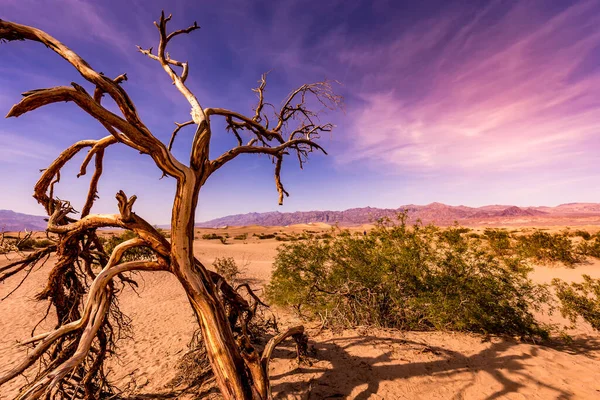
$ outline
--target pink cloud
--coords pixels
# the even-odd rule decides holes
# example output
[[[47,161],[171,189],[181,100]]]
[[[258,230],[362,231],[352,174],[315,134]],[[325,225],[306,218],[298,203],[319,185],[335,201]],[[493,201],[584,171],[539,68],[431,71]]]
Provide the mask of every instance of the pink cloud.
[[[549,168],[578,163],[596,163],[600,141],[594,138],[600,136],[600,75],[599,71],[584,74],[580,69],[586,58],[600,47],[600,15],[588,12],[592,3],[584,3],[570,8],[543,22],[521,3],[517,7],[504,15],[497,23],[487,26],[480,20],[488,10],[484,11],[456,32],[452,18],[425,21],[406,31],[393,42],[369,48],[356,47],[341,54],[342,60],[368,72],[360,87],[365,106],[350,113],[350,121],[346,124],[353,133],[353,144],[337,159],[343,163],[359,160],[396,167],[398,171],[440,171],[449,170],[468,171]],[[530,19],[530,24],[520,23]]]

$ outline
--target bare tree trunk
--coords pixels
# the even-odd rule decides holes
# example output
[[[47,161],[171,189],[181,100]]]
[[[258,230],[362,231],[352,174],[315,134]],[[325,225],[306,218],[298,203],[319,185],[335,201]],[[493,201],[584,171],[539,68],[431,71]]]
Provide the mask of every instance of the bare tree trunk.
[[[178,183],[172,218],[171,240],[172,246],[171,252],[172,268],[185,290],[201,329],[208,355],[220,389],[224,397],[228,399],[256,399],[264,396],[253,396],[252,384],[239,351],[229,323],[215,287],[206,270],[194,262],[193,247],[195,212],[199,189],[199,180],[190,171],[183,182]]]
[[[124,73],[113,80],[96,71],[84,60],[57,39],[38,29],[0,19],[0,42],[28,40],[41,43],[62,57],[96,88],[92,96],[79,84],[30,91],[8,112],[7,117],[17,117],[49,104],[65,101],[73,103],[100,122],[110,135],[100,140],[82,140],[67,148],[44,172],[36,185],[34,197],[44,206],[49,217],[47,230],[59,236],[58,243],[19,262],[0,268],[0,282],[54,251],[60,256],[41,298],[51,297],[59,309],[60,325],[57,329],[31,338],[29,343],[38,343],[24,361],[0,378],[0,385],[16,377],[45,355],[52,361],[27,387],[23,398],[34,399],[50,395],[53,390],[68,393],[62,386],[77,367],[87,374],[83,380],[88,397],[92,396],[92,380],[97,378],[99,389],[109,386],[105,374],[99,371],[104,359],[102,326],[112,332],[109,324],[103,324],[110,310],[112,298],[103,297],[102,293],[112,293],[112,279],[117,275],[123,282],[136,283],[121,274],[130,271],[168,271],[175,274],[184,288],[199,323],[213,372],[224,399],[263,400],[270,398],[268,364],[274,347],[290,335],[297,341],[299,354],[307,346],[303,326],[293,327],[271,339],[261,354],[252,346],[247,326],[255,314],[258,301],[252,306],[217,274],[207,270],[194,258],[193,249],[195,212],[200,189],[212,173],[242,154],[265,154],[275,163],[275,182],[280,204],[287,195],[280,178],[284,155],[296,154],[301,167],[312,151],[325,151],[317,142],[322,133],[331,132],[333,125],[320,123],[316,117],[320,111],[311,111],[306,100],[310,97],[329,111],[341,106],[341,97],[334,94],[331,84],[326,81],[303,85],[291,92],[279,109],[269,116],[265,110],[266,73],[262,75],[259,87],[253,90],[258,94],[258,103],[251,117],[224,108],[204,108],[185,83],[189,72],[188,63],[174,60],[166,50],[168,43],[176,37],[198,30],[197,24],[167,33],[167,23],[172,19],[163,12],[156,23],[160,38],[156,53],[138,47],[141,53],[158,62],[191,106],[191,121],[178,124],[167,146],[154,136],[141,120],[132,100],[120,84],[128,78]],[[120,214],[90,214],[102,170],[102,161],[105,148],[119,142],[151,157],[163,174],[177,180],[177,190],[173,205],[170,243],[145,221],[131,210],[137,196],[127,197],[123,191],[116,194]],[[53,187],[59,180],[62,167],[84,147],[91,147],[82,164],[78,177],[84,174],[89,161],[95,156],[95,169],[80,220],[68,216],[74,212],[70,204],[54,197]],[[211,118],[223,118],[238,145],[210,161]],[[134,231],[140,238],[116,246],[109,258],[94,231],[103,227],[119,227]],[[180,128],[196,125],[196,130],[190,151],[189,166],[177,159],[171,152],[174,139]],[[92,282],[81,314],[68,314],[72,304],[78,310],[85,288],[80,288],[79,296],[64,302],[54,299],[56,293],[73,292],[68,274],[78,270],[82,278],[73,277],[73,282]],[[125,250],[143,246],[151,248],[157,261],[121,261]],[[76,352],[59,357],[51,353],[66,340]],[[107,94],[118,106],[116,113],[104,107],[101,100]],[[92,347],[95,336],[101,345],[100,359]],[[79,258],[85,260],[86,270],[79,267]],[[94,265],[102,268],[98,276],[92,269]],[[91,364],[83,361],[91,356]]]

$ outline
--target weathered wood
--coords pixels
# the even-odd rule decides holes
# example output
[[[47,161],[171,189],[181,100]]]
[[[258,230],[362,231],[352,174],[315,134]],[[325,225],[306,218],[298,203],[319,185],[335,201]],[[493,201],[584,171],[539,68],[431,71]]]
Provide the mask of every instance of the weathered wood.
[[[60,325],[53,331],[37,335],[23,343],[37,344],[26,358],[0,379],[0,386],[20,374],[56,346],[50,357],[52,362],[21,392],[21,399],[38,399],[63,388],[69,374],[83,377],[86,398],[94,398],[93,378],[98,374],[106,353],[106,324],[113,295],[113,278],[131,282],[122,272],[140,270],[163,270],[173,273],[184,288],[201,330],[208,357],[219,388],[225,399],[265,400],[271,398],[268,366],[274,347],[290,336],[305,344],[304,327],[294,327],[270,340],[262,354],[255,349],[248,334],[248,323],[255,314],[257,305],[263,303],[246,287],[256,302],[252,306],[216,273],[209,271],[194,257],[193,250],[195,216],[200,190],[212,173],[241,154],[267,154],[275,164],[275,182],[280,205],[287,194],[280,177],[284,156],[294,152],[301,165],[313,150],[326,152],[316,141],[321,133],[331,131],[334,125],[317,123],[316,113],[307,108],[307,97],[312,96],[326,108],[333,109],[341,105],[341,98],[334,94],[329,81],[303,85],[291,93],[271,118],[275,124],[271,128],[266,114],[264,92],[267,81],[264,73],[257,89],[258,101],[252,117],[221,108],[204,108],[185,83],[189,73],[188,63],[175,60],[166,51],[168,43],[177,36],[198,30],[198,24],[168,33],[166,24],[172,19],[163,12],[158,22],[159,42],[156,54],[138,47],[141,53],[158,62],[191,107],[192,120],[178,125],[168,145],[158,140],[142,122],[132,101],[120,84],[128,79],[125,74],[111,79],[95,71],[87,62],[58,40],[36,28],[0,20],[0,41],[27,40],[40,42],[70,63],[95,89],[92,97],[79,84],[29,91],[9,112],[7,117],[17,117],[49,104],[66,101],[71,102],[93,117],[107,129],[109,136],[99,140],[82,140],[64,150],[43,173],[34,189],[34,196],[44,207],[49,217],[47,230],[57,236],[57,243],[42,254],[56,252],[58,260],[51,272],[46,287],[37,298],[51,298],[59,316]],[[97,194],[98,183],[102,173],[104,152],[110,145],[123,144],[151,157],[164,175],[175,178],[177,187],[172,207],[171,240],[167,241],[155,228],[132,211],[136,196],[127,197],[123,191],[117,192],[119,214],[91,214]],[[60,181],[60,171],[80,150],[90,147],[77,176],[84,176],[93,157],[95,167],[80,219],[74,219],[71,204],[54,197],[54,186]],[[228,130],[234,134],[238,145],[211,161],[209,151],[212,135],[211,118],[224,118]],[[116,246],[111,255],[106,254],[95,231],[104,227],[119,227],[135,232],[139,237]],[[178,130],[187,125],[196,125],[187,166],[170,152]],[[126,249],[144,245],[152,250],[157,261],[120,262]],[[81,257],[85,262],[85,279],[92,279],[84,302],[80,279],[74,273]],[[117,103],[121,115],[108,110],[100,103],[105,93]],[[33,260],[27,259],[10,266],[9,273],[18,272]],[[96,339],[103,345],[99,351],[92,352],[92,343]],[[92,271],[94,261],[104,266],[98,274]],[[85,357],[92,357],[92,362],[84,363]],[[244,145],[243,134],[250,137]]]

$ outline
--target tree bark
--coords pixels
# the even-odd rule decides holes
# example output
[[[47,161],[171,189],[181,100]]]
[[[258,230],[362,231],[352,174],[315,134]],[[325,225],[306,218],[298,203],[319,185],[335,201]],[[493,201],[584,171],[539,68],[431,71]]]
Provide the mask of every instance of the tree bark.
[[[45,250],[58,252],[59,260],[41,297],[51,297],[57,308],[67,313],[77,309],[88,278],[98,283],[92,270],[95,254],[100,253],[99,265],[115,265],[122,255],[113,254],[109,259],[95,233],[100,227],[121,227],[135,232],[143,243],[156,253],[157,263],[123,263],[114,266],[115,270],[168,270],[176,275],[185,290],[198,322],[217,383],[225,399],[265,400],[270,398],[268,363],[274,347],[290,335],[297,341],[299,350],[307,344],[302,327],[296,327],[271,339],[262,355],[251,345],[248,324],[255,312],[237,292],[194,258],[193,249],[195,214],[200,189],[213,172],[241,154],[266,154],[275,164],[275,182],[280,204],[287,195],[280,178],[283,155],[296,154],[301,167],[313,150],[325,151],[316,141],[322,133],[331,132],[333,123],[320,124],[315,118],[319,112],[311,111],[306,100],[311,96],[327,109],[333,110],[341,105],[341,96],[335,95],[328,81],[302,85],[291,93],[271,118],[265,112],[266,73],[262,75],[259,88],[253,90],[258,94],[258,103],[251,117],[222,108],[204,108],[185,83],[189,72],[187,63],[174,60],[166,50],[170,39],[199,29],[197,24],[168,33],[166,24],[172,19],[163,12],[156,25],[161,39],[156,53],[139,48],[141,53],[159,62],[178,90],[191,106],[191,121],[178,124],[167,147],[142,122],[131,98],[119,84],[127,78],[125,74],[111,79],[96,71],[84,60],[58,40],[38,29],[0,19],[0,41],[30,40],[41,43],[65,59],[95,88],[93,97],[79,84],[29,91],[9,112],[7,117],[17,117],[46,105],[63,101],[73,102],[99,122],[111,134],[103,139],[81,141],[66,149],[45,171],[35,187],[34,197],[44,206],[49,217],[47,230],[59,236],[59,243]],[[173,204],[170,243],[145,221],[131,211],[136,196],[128,198],[121,190],[117,195],[120,215],[90,215],[101,174],[104,148],[116,143],[121,143],[151,157],[163,174],[177,179],[176,197]],[[109,306],[94,314],[94,320],[85,322],[94,334],[76,333],[78,315],[58,313],[62,326],[40,338],[41,342],[15,372],[0,378],[0,385],[22,372],[48,352],[53,341],[68,334],[74,350],[77,343],[77,357],[69,359],[62,369],[50,365],[28,386],[30,398],[42,397],[42,388],[62,390],[63,377],[75,367],[85,364],[84,360],[91,352],[90,344],[94,337],[103,342],[103,329],[112,330],[106,322]],[[69,216],[74,210],[69,203],[54,197],[53,187],[59,180],[62,167],[86,146],[91,148],[81,167],[79,176],[83,175],[91,158],[95,156],[95,168],[81,218],[76,220]],[[211,116],[225,118],[226,130],[233,133],[239,145],[210,161]],[[196,129],[190,153],[189,166],[178,160],[170,151],[179,128],[195,124]],[[90,355],[91,362],[81,368],[88,373],[83,382],[88,395],[93,392],[90,382],[96,377],[100,389],[110,386],[103,372],[98,372],[105,356]],[[46,252],[2,268],[0,281],[34,263]],[[55,299],[54,294],[70,290],[76,284],[82,286],[78,296],[64,303]],[[100,104],[104,93],[116,103],[119,111],[111,111]],[[112,275],[101,288],[111,293]],[[86,272],[78,268],[80,258],[86,262]],[[99,302],[97,298],[90,304],[98,310]],[[73,282],[65,280],[65,272],[69,272]],[[243,134],[250,137],[244,145]],[[53,362],[58,359],[56,355],[50,355]],[[72,275],[78,271],[83,278]],[[241,323],[240,334],[236,324]]]
[[[191,171],[187,171],[185,179],[178,182],[172,217],[171,238],[171,267],[184,288],[201,329],[207,351],[219,388],[226,399],[262,399],[265,398],[255,391],[238,348],[232,331],[215,287],[205,268],[194,261],[193,246],[195,214],[201,180]]]

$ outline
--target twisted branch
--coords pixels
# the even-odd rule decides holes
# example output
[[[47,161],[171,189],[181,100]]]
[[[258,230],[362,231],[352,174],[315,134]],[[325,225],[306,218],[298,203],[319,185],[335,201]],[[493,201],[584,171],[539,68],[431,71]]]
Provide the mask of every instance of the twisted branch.
[[[301,166],[312,151],[326,151],[317,143],[321,133],[332,131],[333,124],[320,124],[318,115],[321,111],[341,106],[341,98],[333,93],[330,82],[303,85],[289,94],[278,111],[264,99],[268,74],[263,74],[256,89],[258,102],[251,117],[222,108],[203,108],[185,83],[189,73],[189,64],[172,58],[167,51],[167,44],[176,37],[199,29],[197,24],[168,33],[167,24],[172,18],[163,13],[156,24],[159,34],[159,43],[156,54],[138,47],[140,52],[159,63],[191,107],[191,120],[177,125],[166,146],[153,135],[141,121],[133,103],[120,84],[128,79],[126,74],[111,79],[96,71],[80,57],[53,37],[35,28],[0,20],[0,41],[29,40],[42,43],[65,59],[95,88],[92,96],[79,84],[29,91],[9,112],[7,117],[17,117],[43,106],[63,101],[72,102],[101,123],[110,135],[102,139],[80,141],[63,151],[43,173],[35,187],[34,196],[44,207],[49,217],[47,230],[58,235],[57,243],[21,262],[0,269],[0,281],[24,269],[51,253],[56,253],[57,261],[38,299],[49,299],[58,312],[59,328],[36,336],[25,342],[36,346],[25,359],[0,380],[0,385],[24,371],[44,356],[47,362],[21,394],[21,398],[52,397],[55,392],[76,397],[83,393],[87,398],[106,395],[107,377],[100,369],[113,343],[113,322],[119,328],[124,321],[115,301],[114,276],[135,285],[134,281],[121,275],[128,270],[166,270],[175,274],[185,289],[202,329],[208,355],[223,396],[230,398],[266,398],[270,396],[268,366],[274,347],[290,335],[297,340],[299,350],[306,342],[302,327],[295,327],[271,339],[261,355],[254,347],[249,323],[255,315],[259,305],[265,306],[249,287],[245,286],[254,303],[247,301],[218,274],[208,271],[193,255],[192,245],[194,218],[199,190],[214,171],[241,154],[267,154],[275,164],[275,183],[281,204],[287,194],[280,177],[284,155],[295,153]],[[163,174],[176,177],[177,191],[174,199],[171,243],[132,210],[137,196],[127,197],[122,190],[117,195],[119,214],[91,214],[103,168],[103,156],[107,147],[118,142],[150,155]],[[84,175],[93,157],[95,167],[80,218],[72,217],[76,212],[69,202],[54,197],[54,187],[60,180],[60,170],[85,146],[91,148],[81,164],[78,177]],[[209,159],[212,116],[224,117],[227,129],[235,136],[237,146],[213,160]],[[109,258],[95,230],[104,227],[117,227],[131,230],[139,236],[116,247]],[[175,138],[182,127],[196,125],[188,167],[177,160],[171,152]],[[150,247],[158,261],[120,262],[126,249],[138,246]],[[118,106],[119,112],[111,112],[102,105],[103,94],[108,94]],[[322,106],[323,110],[312,110],[310,101]],[[273,114],[270,118],[266,111],[273,108]]]

